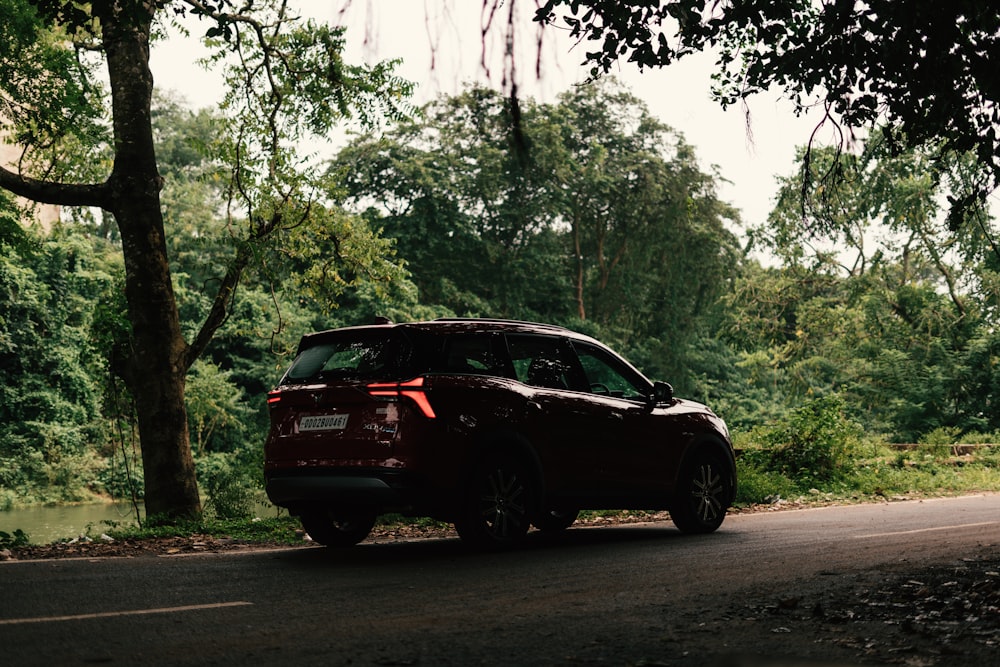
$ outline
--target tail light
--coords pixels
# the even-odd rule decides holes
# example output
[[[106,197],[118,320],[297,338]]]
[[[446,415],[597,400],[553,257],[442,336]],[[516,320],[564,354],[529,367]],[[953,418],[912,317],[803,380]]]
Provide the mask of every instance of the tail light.
[[[425,417],[434,419],[436,416],[428,399],[424,384],[424,377],[419,377],[405,382],[379,383],[371,383],[366,386],[368,393],[374,397],[382,397],[397,398],[401,396],[412,399]]]
[[[276,407],[281,401],[281,390],[273,390],[267,394],[267,403],[268,407]]]

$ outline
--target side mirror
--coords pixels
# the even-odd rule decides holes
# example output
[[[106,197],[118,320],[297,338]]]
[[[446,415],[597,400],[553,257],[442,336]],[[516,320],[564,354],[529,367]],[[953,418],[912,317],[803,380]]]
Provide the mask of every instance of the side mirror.
[[[671,404],[673,401],[673,387],[668,382],[656,381],[653,385],[653,390],[648,401],[651,408],[661,404]]]

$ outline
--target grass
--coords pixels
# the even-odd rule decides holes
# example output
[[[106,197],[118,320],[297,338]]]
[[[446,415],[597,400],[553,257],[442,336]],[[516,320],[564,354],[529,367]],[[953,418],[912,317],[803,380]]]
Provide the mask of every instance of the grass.
[[[750,445],[737,460],[739,483],[735,507],[744,509],[787,502],[800,506],[821,505],[949,496],[980,492],[1000,492],[1000,446],[977,447],[971,454],[956,455],[952,447],[933,444],[901,450],[879,443],[865,442],[854,445],[850,457],[842,460],[834,471],[818,476],[800,468],[793,475],[768,468],[761,450]],[[263,543],[295,544],[302,541],[300,524],[296,518],[285,516],[265,518],[220,518],[208,512],[201,520],[159,525],[106,521],[88,527],[87,535],[92,537],[103,533],[117,540],[202,536]],[[397,526],[439,528],[447,525],[430,519],[387,515],[380,518],[379,525],[385,527]],[[582,512],[583,520],[599,518],[624,519],[648,515],[651,520],[663,514],[629,511],[602,511]],[[27,541],[27,536],[20,530],[12,534],[0,533],[0,548],[11,547]]]
[[[302,540],[300,523],[296,518],[284,516],[280,517],[244,519],[222,519],[207,517],[197,521],[184,521],[168,525],[142,526],[117,522],[100,522],[108,528],[101,531],[116,540],[149,539],[172,537],[186,537],[198,535],[252,542],[288,544],[300,543]],[[88,536],[91,531],[88,527]]]
[[[740,486],[736,504],[743,507],[773,503],[780,499],[811,504],[835,502],[862,502],[901,498],[936,497],[981,492],[1000,492],[1000,446],[979,447],[971,454],[955,455],[952,448],[931,445],[903,450],[894,449],[887,445],[869,444],[857,448],[851,458],[843,462],[833,474],[820,479],[803,474],[793,477],[761,467],[754,456],[744,456],[737,461]]]

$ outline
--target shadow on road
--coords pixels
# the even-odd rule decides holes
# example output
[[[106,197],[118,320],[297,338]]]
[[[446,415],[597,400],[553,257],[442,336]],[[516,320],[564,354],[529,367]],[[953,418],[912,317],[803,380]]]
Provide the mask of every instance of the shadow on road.
[[[477,551],[456,537],[428,538],[396,541],[370,542],[347,548],[309,547],[276,552],[271,557],[302,564],[333,564],[377,566],[384,564],[414,563],[422,561],[494,559],[519,559],[526,555],[547,558],[552,556],[563,557],[568,550],[582,556],[591,551],[606,553],[608,548],[623,547],[629,548],[646,547],[669,548],[673,545],[692,544],[708,541],[721,545],[729,543],[736,535],[722,530],[709,535],[685,535],[669,524],[635,524],[592,527],[575,527],[555,534],[532,531],[518,548],[500,552],[485,552]]]

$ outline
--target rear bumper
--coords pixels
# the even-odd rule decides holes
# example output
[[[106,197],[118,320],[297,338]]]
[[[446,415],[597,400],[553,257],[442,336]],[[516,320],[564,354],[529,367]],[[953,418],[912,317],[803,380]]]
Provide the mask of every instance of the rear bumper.
[[[429,500],[410,476],[396,472],[355,470],[347,474],[321,470],[297,470],[293,471],[272,471],[266,475],[266,493],[273,504],[287,508],[294,514],[301,508],[320,506],[337,507],[371,508],[377,511],[399,511],[423,505]]]

